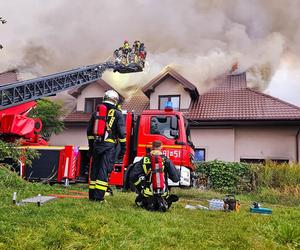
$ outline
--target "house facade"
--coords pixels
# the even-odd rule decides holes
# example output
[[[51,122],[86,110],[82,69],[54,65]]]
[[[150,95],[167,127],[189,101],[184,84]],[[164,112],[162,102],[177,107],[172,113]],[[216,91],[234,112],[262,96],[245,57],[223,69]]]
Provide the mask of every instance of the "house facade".
[[[254,162],[268,160],[272,160],[280,162],[299,162],[300,108],[271,96],[261,93],[248,87],[246,73],[224,75],[214,80],[213,87],[204,93],[199,93],[196,85],[190,82],[171,68],[167,68],[147,84],[138,92],[129,99],[124,100],[123,109],[139,114],[146,109],[163,109],[166,101],[172,101],[174,109],[182,111],[189,120],[192,140],[194,144],[196,159],[207,161],[217,159],[227,161],[237,161]],[[86,129],[91,113],[101,101],[105,91],[112,88],[108,83],[100,80],[71,91],[70,94],[77,99],[77,108],[64,119],[66,129],[58,135],[53,135],[49,141],[50,145],[64,145],[69,144],[87,147]],[[5,78],[13,76],[5,74]]]

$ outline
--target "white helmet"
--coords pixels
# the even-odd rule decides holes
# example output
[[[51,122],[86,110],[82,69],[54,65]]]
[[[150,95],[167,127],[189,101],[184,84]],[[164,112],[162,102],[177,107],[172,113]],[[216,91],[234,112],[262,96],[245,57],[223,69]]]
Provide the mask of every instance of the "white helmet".
[[[104,95],[104,99],[103,102],[112,104],[113,105],[117,105],[117,104],[119,101],[119,95],[116,91],[112,90],[107,90],[109,91],[106,91]]]

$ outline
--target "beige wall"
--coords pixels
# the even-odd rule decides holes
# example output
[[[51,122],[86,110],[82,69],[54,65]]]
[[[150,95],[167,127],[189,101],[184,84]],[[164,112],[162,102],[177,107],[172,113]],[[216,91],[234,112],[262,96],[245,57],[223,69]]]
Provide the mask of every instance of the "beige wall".
[[[191,129],[192,140],[196,148],[205,148],[206,152],[206,161],[217,159],[228,161],[240,161],[241,158],[262,159],[287,159],[291,161],[296,161],[296,135],[298,128],[294,127],[237,127],[233,128],[221,129],[205,128]]]
[[[155,92],[153,92],[150,96],[150,109],[158,109],[159,97],[159,95],[180,95],[180,108],[183,109],[188,109],[190,105],[191,99],[191,98],[188,92],[184,90],[183,86],[177,81],[173,78],[171,77],[167,77],[164,81],[155,88]]]
[[[298,128],[290,127],[236,127],[234,128],[192,128],[191,131],[192,140],[196,148],[205,148],[206,152],[206,161],[217,159],[227,161],[240,161],[241,158],[262,159],[288,159],[291,161],[296,161],[296,135]],[[69,144],[79,146],[87,146],[86,131],[86,126],[80,126],[76,127],[67,127],[64,132],[57,135],[53,134],[50,141],[50,145],[56,145],[61,146]]]
[[[50,145],[61,146],[69,145],[80,146],[87,146],[87,138],[86,134],[87,124],[86,126],[70,127],[66,127],[64,131],[61,133],[57,135],[53,134],[49,142]]]
[[[191,129],[191,137],[194,144],[196,148],[205,148],[206,157],[206,161],[215,160],[215,159],[227,161],[234,161],[234,129],[232,128],[219,129],[211,128],[204,128],[198,129]]]
[[[86,87],[85,87],[79,96],[77,100],[77,111],[84,111],[85,99],[86,98],[90,98],[103,97],[104,95],[104,89],[97,83],[95,82],[90,84]]]
[[[238,161],[242,158],[250,158],[273,159],[288,159],[291,161],[296,161],[296,138],[297,128],[289,127],[258,127],[260,128],[252,127],[240,127],[235,129],[235,160]]]

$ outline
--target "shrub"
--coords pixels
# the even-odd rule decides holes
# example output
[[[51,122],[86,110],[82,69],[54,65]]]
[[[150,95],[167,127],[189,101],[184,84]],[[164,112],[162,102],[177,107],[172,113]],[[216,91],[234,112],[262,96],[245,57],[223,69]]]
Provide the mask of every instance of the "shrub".
[[[265,165],[254,165],[250,168],[252,172],[255,177],[255,183],[258,187],[275,188],[279,188],[281,189],[287,186],[296,186],[300,184],[300,166],[296,164],[290,164],[286,163],[282,164],[277,164],[271,161],[267,161]]]
[[[250,165],[245,163],[233,162],[226,162],[215,160],[214,161],[206,162],[199,163],[196,172],[199,174],[204,175],[207,179],[208,187],[218,190],[229,192],[244,191],[251,191],[253,186],[252,183],[252,175]]]
[[[292,196],[296,198],[300,197],[300,166],[297,164],[290,164],[286,163],[282,164],[277,164],[268,160],[265,165],[259,164],[255,164],[253,165],[245,163],[235,162],[226,162],[215,160],[213,161],[200,163],[197,167],[196,172],[201,180],[201,184],[206,184],[206,187],[222,191],[233,191],[237,192],[242,191],[249,191],[266,189],[281,193],[284,195]]]

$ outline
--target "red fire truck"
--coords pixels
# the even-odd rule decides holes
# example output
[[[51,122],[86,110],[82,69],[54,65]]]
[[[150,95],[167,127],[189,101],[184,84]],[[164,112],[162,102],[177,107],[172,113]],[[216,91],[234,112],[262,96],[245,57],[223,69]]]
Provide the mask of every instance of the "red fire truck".
[[[63,147],[58,147],[48,146],[46,141],[41,137],[39,133],[42,127],[41,120],[27,117],[30,110],[35,107],[36,103],[34,100],[89,83],[101,78],[103,72],[107,69],[112,69],[116,72],[118,67],[115,63],[107,62],[102,64],[88,66],[31,80],[17,82],[5,85],[0,87],[0,135],[3,140],[11,141],[20,138],[24,148],[34,148],[38,150],[40,154],[39,158],[33,160],[32,166],[26,166],[23,164],[19,167],[20,175],[29,180],[64,183],[67,185],[71,182],[82,181],[87,181],[88,170],[90,161],[87,155],[87,148],[70,145]],[[182,186],[190,186],[192,173],[194,169],[193,161],[194,157],[193,145],[190,139],[190,134],[188,122],[181,112],[175,111],[170,106],[163,110],[147,110],[142,112],[142,114],[134,118],[134,114],[130,112],[124,112],[124,117],[126,121],[127,143],[127,150],[123,162],[115,164],[114,169],[110,176],[110,184],[119,187],[124,186],[125,175],[128,166],[136,161],[145,155],[153,140],[160,140],[164,143],[163,153],[170,158],[179,169],[181,174],[181,179],[179,183],[170,183],[171,185]]]
[[[190,131],[188,122],[181,112],[175,111],[169,106],[164,110],[144,110],[139,117],[134,121],[132,112],[125,114],[126,119],[127,145],[127,150],[122,164],[115,164],[114,170],[111,174],[110,179],[110,185],[123,186],[126,170],[129,165],[141,159],[147,153],[147,149],[150,149],[151,143],[155,140],[160,140],[163,144],[163,154],[170,158],[179,170],[181,175],[181,179],[179,183],[174,183],[169,180],[169,184],[172,186],[190,186],[192,174],[194,170],[194,154],[193,145],[190,139]]]

